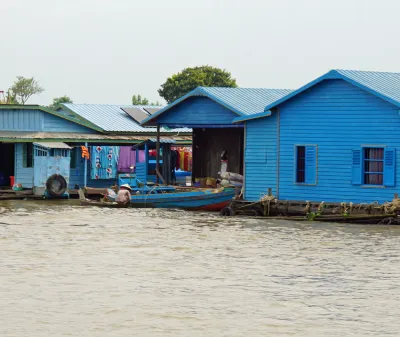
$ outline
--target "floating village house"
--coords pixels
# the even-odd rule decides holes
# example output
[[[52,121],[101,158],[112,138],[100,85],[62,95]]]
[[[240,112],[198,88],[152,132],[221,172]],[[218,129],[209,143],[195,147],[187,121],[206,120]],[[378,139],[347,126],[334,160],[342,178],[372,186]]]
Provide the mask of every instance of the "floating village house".
[[[192,181],[197,178],[218,177],[218,173],[221,169],[221,155],[227,160],[227,171],[243,174],[244,164],[244,138],[247,137],[244,127],[244,123],[233,123],[233,119],[247,117],[262,112],[266,106],[290,93],[292,90],[284,89],[227,88],[207,87],[199,87],[148,117],[141,124],[148,126],[163,126],[175,128],[193,128],[193,160]],[[256,153],[259,145],[249,151],[255,151],[255,155],[262,155],[262,153]]]
[[[400,73],[391,73],[333,70],[284,97],[266,106],[265,111],[260,114],[236,118],[235,123],[245,123],[245,200],[256,201],[271,187],[274,195],[281,200],[301,200],[334,202],[379,203],[392,200],[395,193],[400,191],[400,170],[396,167],[399,161],[400,133]]]
[[[145,128],[139,125],[139,122],[161,108],[137,106],[129,106],[80,104],[64,104],[56,111],[36,105],[0,105],[0,149],[2,156],[0,163],[0,186],[11,186],[14,180],[15,184],[21,184],[23,188],[36,188],[36,192],[40,194],[45,190],[47,178],[53,174],[60,174],[64,176],[70,189],[77,186],[104,187],[112,186],[117,180],[118,167],[116,158],[119,154],[118,150],[124,146],[130,150],[134,144],[145,142],[155,137],[157,131],[153,128]],[[173,130],[161,129],[161,141],[170,144],[191,144],[191,129],[185,129]],[[82,146],[87,149],[90,156],[89,161],[82,157]],[[102,164],[103,157],[107,157],[107,165]],[[98,157],[99,167],[96,167],[96,157]]]

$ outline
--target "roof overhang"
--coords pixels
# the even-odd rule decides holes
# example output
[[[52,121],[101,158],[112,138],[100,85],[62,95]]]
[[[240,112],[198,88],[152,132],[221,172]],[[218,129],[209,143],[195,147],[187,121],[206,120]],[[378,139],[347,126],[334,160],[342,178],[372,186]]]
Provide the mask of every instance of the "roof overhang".
[[[14,143],[23,142],[53,142],[76,143],[84,143],[82,142],[102,144],[103,143],[116,143],[135,144],[140,143],[149,139],[149,135],[114,135],[94,134],[72,133],[58,133],[42,132],[0,131],[0,142],[10,142]],[[166,140],[175,141],[176,144],[192,144],[192,136],[177,135],[173,135],[175,136],[161,137]]]
[[[66,144],[62,142],[35,142],[32,144],[36,145],[49,149],[72,149],[71,147]]]

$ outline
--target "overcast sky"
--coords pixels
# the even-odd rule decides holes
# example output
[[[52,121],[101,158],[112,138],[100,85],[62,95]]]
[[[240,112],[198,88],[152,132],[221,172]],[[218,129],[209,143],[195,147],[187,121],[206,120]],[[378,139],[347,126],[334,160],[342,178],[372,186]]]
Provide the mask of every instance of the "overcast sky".
[[[0,0],[0,61],[0,90],[6,90],[18,75],[36,78],[45,89],[43,94],[31,98],[28,103],[49,105],[54,97],[68,95],[77,103],[131,104],[131,94],[141,94],[152,100],[160,99],[156,90],[171,75],[187,67],[209,64],[230,71],[240,87],[296,88],[334,68],[400,72],[400,19],[400,1],[394,0],[165,0]]]

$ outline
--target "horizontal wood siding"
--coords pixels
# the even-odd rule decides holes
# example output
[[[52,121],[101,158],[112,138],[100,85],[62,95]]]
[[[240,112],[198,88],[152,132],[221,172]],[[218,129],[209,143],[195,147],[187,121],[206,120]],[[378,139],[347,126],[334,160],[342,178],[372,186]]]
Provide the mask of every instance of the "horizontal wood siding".
[[[33,168],[24,168],[23,165],[23,144],[21,143],[16,143],[15,146],[15,183],[17,184],[21,184],[25,188],[32,188],[33,186],[33,182],[34,172]]]
[[[238,116],[238,115],[216,102],[206,97],[202,97],[191,97],[171,108],[160,116],[157,121],[162,124],[173,123],[184,125],[204,125],[206,126],[211,124],[218,125],[232,125],[232,120]]]
[[[248,121],[246,124],[245,161],[245,199],[249,201],[258,201],[265,194],[267,194],[268,188],[272,188],[274,196],[276,192],[276,177],[277,139],[277,114],[273,114],[271,117]]]
[[[397,151],[396,186],[392,187],[375,187],[352,184],[352,150],[366,144],[400,148],[400,122],[399,109],[377,97],[342,80],[327,80],[301,94],[279,107],[280,113],[280,155],[279,198],[283,200],[308,200],[334,202],[384,202],[392,199],[395,192],[399,192],[400,174],[400,151]],[[295,145],[313,145],[317,145],[317,168],[316,185],[307,186],[295,183],[295,159],[294,151]]]
[[[77,124],[56,116],[46,113],[44,113],[44,120],[43,131],[46,132],[74,132],[91,133],[95,133],[97,132],[93,130],[81,125]]]
[[[44,115],[43,111],[37,110],[9,109],[11,110],[0,109],[0,130],[5,131],[42,131],[44,122]]]
[[[11,110],[4,109],[0,109],[0,131],[31,131],[54,132],[73,132],[92,133],[96,133],[96,131],[74,123],[40,110],[9,109]]]

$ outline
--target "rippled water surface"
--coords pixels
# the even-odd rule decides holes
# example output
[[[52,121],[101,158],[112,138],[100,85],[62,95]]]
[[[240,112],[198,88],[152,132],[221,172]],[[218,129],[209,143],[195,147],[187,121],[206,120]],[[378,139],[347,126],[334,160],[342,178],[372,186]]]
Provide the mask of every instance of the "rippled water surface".
[[[119,336],[384,336],[400,336],[400,227],[359,226],[310,223],[296,223],[238,218],[221,218],[215,215],[179,211],[83,208],[63,201],[54,203],[19,201],[0,204],[4,213],[0,214],[0,336]]]

